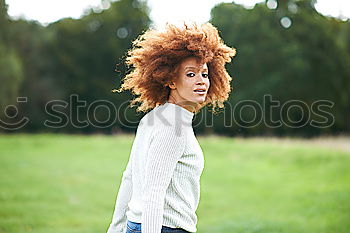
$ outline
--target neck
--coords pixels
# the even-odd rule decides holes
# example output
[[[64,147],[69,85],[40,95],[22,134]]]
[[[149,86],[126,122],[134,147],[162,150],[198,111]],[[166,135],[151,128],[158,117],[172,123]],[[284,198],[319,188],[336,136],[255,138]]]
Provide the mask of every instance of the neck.
[[[193,102],[185,100],[177,101],[173,96],[169,96],[169,99],[166,101],[169,103],[175,104],[180,106],[181,107],[186,109],[186,110],[191,112],[194,113],[198,111],[200,106],[199,105],[198,103]]]

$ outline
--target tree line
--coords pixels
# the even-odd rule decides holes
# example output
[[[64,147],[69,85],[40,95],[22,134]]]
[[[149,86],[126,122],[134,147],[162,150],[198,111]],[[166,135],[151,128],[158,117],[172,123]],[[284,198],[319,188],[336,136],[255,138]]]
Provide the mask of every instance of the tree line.
[[[349,119],[350,115],[350,22],[322,15],[316,11],[312,0],[269,1],[256,4],[251,10],[234,3],[221,3],[212,8],[210,22],[217,27],[226,44],[237,49],[237,54],[227,66],[227,70],[233,78],[232,83],[233,88],[229,99],[225,104],[225,110],[214,116],[209,108],[205,108],[194,118],[194,127],[197,133],[212,133],[228,135],[289,135],[310,136],[326,134],[348,133],[350,129]],[[119,87],[122,79],[130,70],[124,64],[126,53],[131,47],[131,42],[152,25],[149,15],[150,10],[145,1],[131,0],[122,0],[111,2],[109,9],[101,10],[90,9],[79,19],[66,18],[44,26],[35,21],[19,19],[15,20],[8,16],[5,0],[0,0],[0,127],[0,131],[8,133],[29,132],[100,133],[134,132],[140,119],[145,113],[138,113],[127,105],[133,97],[131,93],[115,93],[111,90]]]

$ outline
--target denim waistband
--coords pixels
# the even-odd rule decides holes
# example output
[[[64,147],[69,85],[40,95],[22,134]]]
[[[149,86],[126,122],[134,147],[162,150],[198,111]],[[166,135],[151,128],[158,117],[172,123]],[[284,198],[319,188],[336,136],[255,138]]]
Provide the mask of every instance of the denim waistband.
[[[191,233],[181,228],[173,228],[165,226],[162,226],[161,232],[164,233]],[[133,230],[140,231],[141,233],[141,223],[139,223],[128,220],[127,224],[129,228],[131,228]]]

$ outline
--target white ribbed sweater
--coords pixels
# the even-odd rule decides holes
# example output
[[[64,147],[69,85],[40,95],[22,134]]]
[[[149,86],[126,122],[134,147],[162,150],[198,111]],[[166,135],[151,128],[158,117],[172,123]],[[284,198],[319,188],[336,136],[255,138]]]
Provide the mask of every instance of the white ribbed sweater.
[[[159,105],[146,114],[141,120],[138,126],[127,166],[124,171],[116,200],[113,217],[107,233],[125,233],[127,220],[142,223],[142,233],[161,233],[162,225],[174,228],[182,228],[190,232],[196,232],[197,217],[196,212],[200,196],[200,177],[204,167],[204,159],[202,150],[196,138],[192,127],[193,113],[178,105],[167,102],[164,105]]]

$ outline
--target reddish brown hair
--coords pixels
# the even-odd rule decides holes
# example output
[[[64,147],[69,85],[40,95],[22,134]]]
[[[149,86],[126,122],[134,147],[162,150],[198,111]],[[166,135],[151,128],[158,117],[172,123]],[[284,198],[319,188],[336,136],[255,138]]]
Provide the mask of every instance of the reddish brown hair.
[[[120,92],[126,90],[130,90],[132,94],[139,96],[131,101],[131,108],[138,102],[142,104],[137,108],[137,112],[146,111],[166,102],[170,93],[170,88],[167,86],[176,76],[177,65],[185,58],[192,56],[199,58],[204,63],[208,64],[210,85],[205,102],[200,106],[211,105],[215,113],[215,107],[224,108],[223,102],[226,101],[231,91],[230,82],[232,79],[227,72],[225,68],[225,63],[231,62],[231,57],[235,56],[236,50],[225,45],[223,41],[220,37],[217,29],[210,23],[206,23],[199,26],[195,23],[190,26],[185,23],[183,28],[167,23],[164,31],[150,29],[133,41],[133,48],[128,51],[128,55],[126,59],[126,64],[133,67],[132,71],[124,77],[121,87],[115,91]]]

